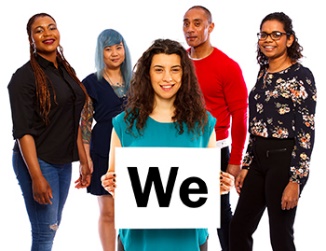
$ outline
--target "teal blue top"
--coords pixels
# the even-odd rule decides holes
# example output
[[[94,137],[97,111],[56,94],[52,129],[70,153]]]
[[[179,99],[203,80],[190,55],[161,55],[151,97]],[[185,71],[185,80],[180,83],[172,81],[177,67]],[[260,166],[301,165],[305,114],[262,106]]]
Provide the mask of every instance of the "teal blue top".
[[[121,142],[122,147],[207,147],[211,135],[217,120],[208,113],[208,122],[203,133],[195,136],[193,133],[189,133],[186,129],[184,133],[180,135],[177,130],[174,123],[161,123],[149,117],[145,125],[142,135],[139,135],[135,127],[132,130],[133,134],[126,131],[127,125],[124,119],[125,111],[115,117],[113,120],[113,126]],[[125,250],[126,251],[200,251],[199,246],[205,243],[208,237],[208,229],[203,229],[119,229],[119,235]]]

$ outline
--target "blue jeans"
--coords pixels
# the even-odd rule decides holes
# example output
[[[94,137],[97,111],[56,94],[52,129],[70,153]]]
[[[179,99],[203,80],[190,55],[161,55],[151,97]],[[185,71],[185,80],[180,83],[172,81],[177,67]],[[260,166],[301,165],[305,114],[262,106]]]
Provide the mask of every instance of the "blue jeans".
[[[39,159],[40,167],[43,175],[51,187],[53,196],[52,204],[42,205],[35,201],[33,197],[32,182],[26,165],[19,151],[13,151],[12,162],[14,170],[20,186],[31,225],[32,231],[32,244],[31,251],[52,251],[53,242],[57,229],[60,224],[62,216],[62,211],[68,195],[71,181],[72,169],[72,163],[64,164],[51,164]]]

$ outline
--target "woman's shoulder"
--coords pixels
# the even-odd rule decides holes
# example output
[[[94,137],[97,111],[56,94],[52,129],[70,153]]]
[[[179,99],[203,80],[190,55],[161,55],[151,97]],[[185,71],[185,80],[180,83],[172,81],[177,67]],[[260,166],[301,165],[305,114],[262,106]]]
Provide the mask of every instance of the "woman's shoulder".
[[[29,83],[34,86],[35,86],[35,81],[34,72],[31,66],[30,61],[27,62],[16,70],[12,75],[11,79],[8,85],[14,85],[25,86]]]
[[[298,62],[296,63],[290,68],[293,69],[293,72],[296,72],[301,75],[313,75],[311,70],[309,70],[311,69],[307,67]]]
[[[208,118],[208,124],[214,124],[214,126],[216,122],[216,118],[208,111],[206,111]]]
[[[294,67],[290,67],[294,70],[292,70],[292,74],[298,79],[296,80],[300,80],[304,83],[308,83],[310,85],[315,85],[315,81],[314,76],[312,72],[309,68],[305,66],[300,63],[297,63],[292,66]]]
[[[87,75],[82,81],[84,84],[93,83],[98,81],[96,73],[91,73]]]
[[[123,132],[125,132],[127,125],[124,119],[125,113],[124,111],[114,117],[112,120],[113,127],[119,138],[121,139],[122,137]]]
[[[124,111],[120,113],[113,118],[113,122],[114,124],[117,123],[122,123],[120,122],[124,121],[125,111]]]
[[[14,75],[19,75],[29,73],[33,73],[33,71],[30,61],[27,62],[18,68],[16,70],[14,73]]]
[[[100,82],[99,81],[96,73],[92,73],[88,75],[82,80],[82,82],[86,89],[89,95],[93,98],[97,97],[97,87]]]
[[[207,121],[205,125],[204,124],[205,130],[205,131],[211,133],[211,132],[214,128],[216,124],[217,119],[208,111],[206,111],[207,115]]]

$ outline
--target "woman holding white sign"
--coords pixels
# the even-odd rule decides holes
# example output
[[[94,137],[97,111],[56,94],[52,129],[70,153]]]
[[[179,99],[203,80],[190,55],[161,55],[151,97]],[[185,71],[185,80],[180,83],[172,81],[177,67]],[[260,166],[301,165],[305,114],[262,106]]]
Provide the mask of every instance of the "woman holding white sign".
[[[130,86],[126,111],[118,115],[113,119],[113,129],[111,139],[111,149],[109,159],[109,170],[102,178],[102,186],[113,195],[116,185],[114,159],[116,147],[198,147],[215,147],[215,136],[214,127],[216,120],[206,111],[192,63],[182,45],[177,42],[167,39],[157,39],[143,54],[136,64],[136,70]],[[161,250],[198,251],[207,249],[208,229],[120,229],[118,250],[132,251]],[[222,192],[228,191],[233,183],[233,177],[226,174],[221,175]]]

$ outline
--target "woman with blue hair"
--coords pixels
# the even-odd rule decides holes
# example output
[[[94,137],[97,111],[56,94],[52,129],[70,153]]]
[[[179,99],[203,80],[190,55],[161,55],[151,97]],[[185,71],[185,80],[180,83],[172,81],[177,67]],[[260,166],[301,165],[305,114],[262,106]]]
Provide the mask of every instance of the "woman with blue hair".
[[[87,156],[90,168],[92,169],[92,178],[91,183],[87,190],[88,193],[98,196],[98,200],[100,211],[98,226],[103,251],[114,251],[116,234],[114,226],[114,202],[112,197],[101,185],[100,177],[108,171],[108,157],[110,149],[110,142],[112,127],[112,118],[123,111],[126,98],[126,93],[128,89],[132,74],[131,57],[126,42],[120,33],[112,29],[106,29],[98,35],[95,59],[96,72],[90,74],[82,81],[86,88],[90,97],[87,108],[83,112],[81,122],[83,141]],[[94,119],[96,122],[92,129]]]

